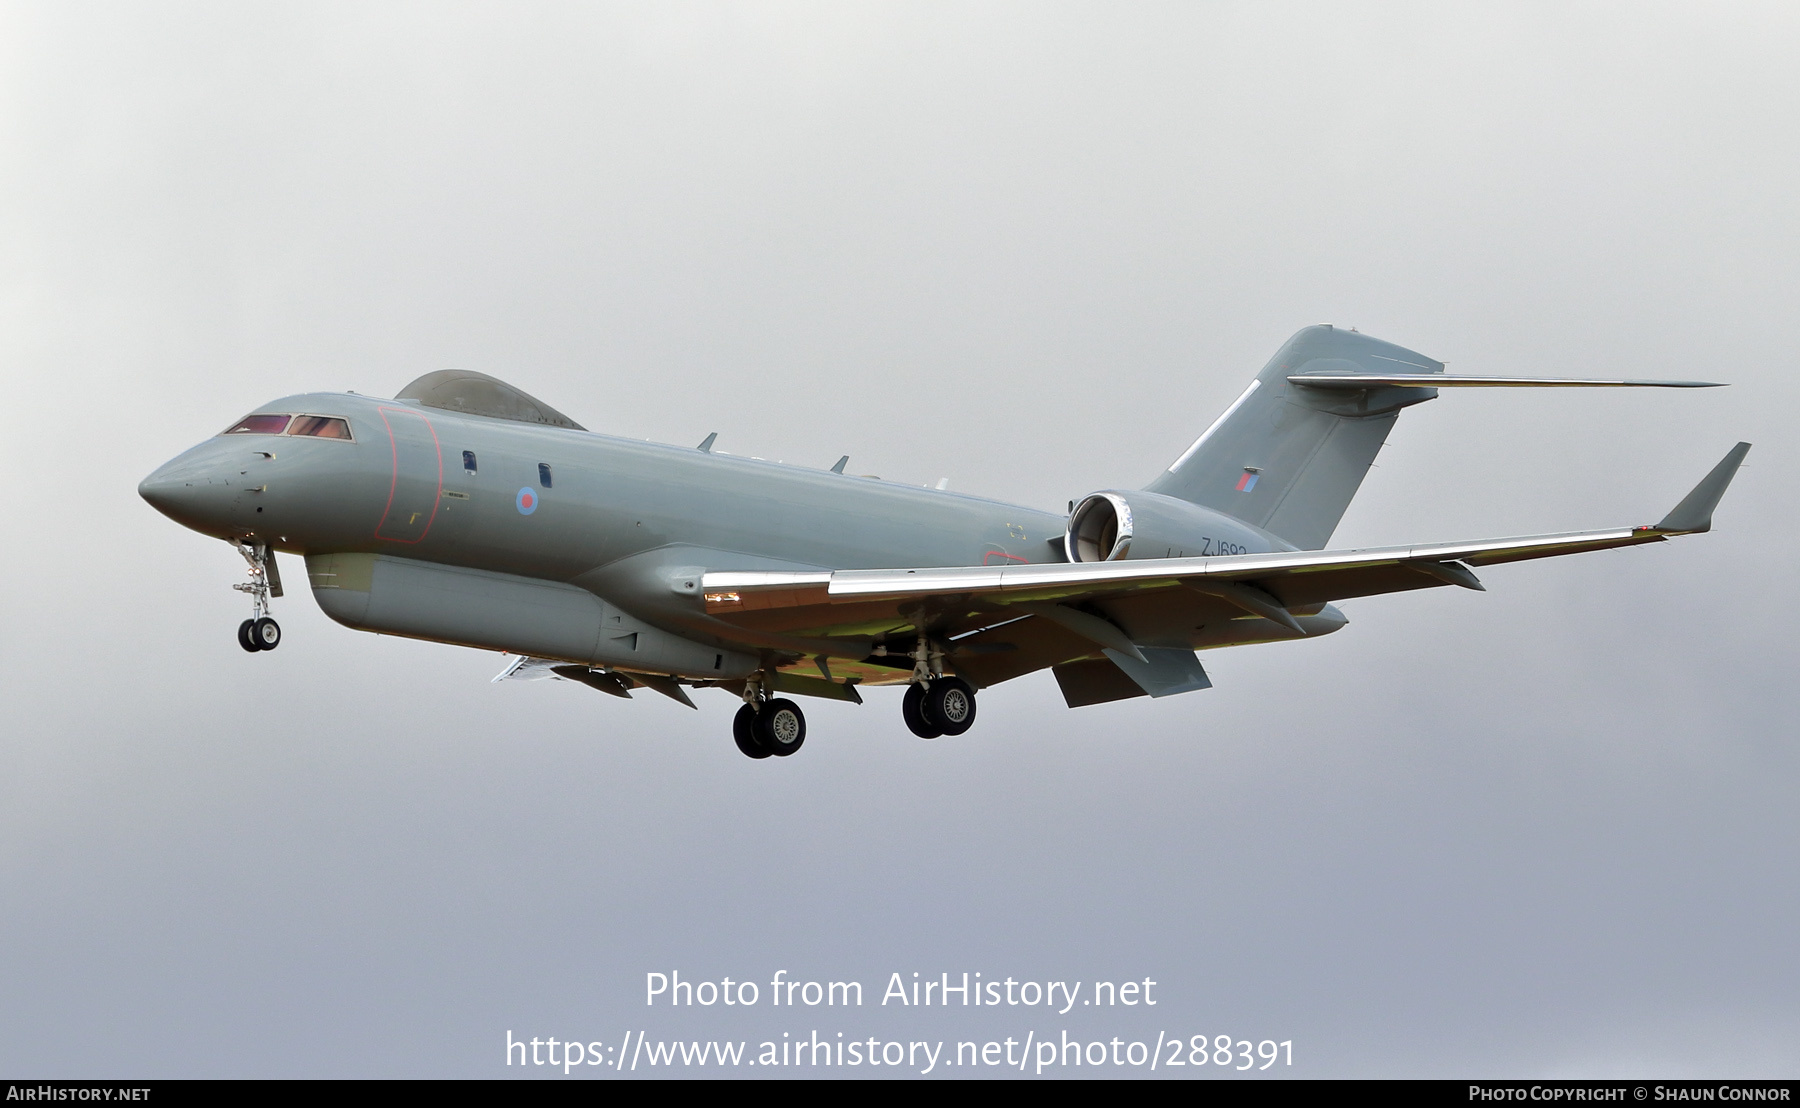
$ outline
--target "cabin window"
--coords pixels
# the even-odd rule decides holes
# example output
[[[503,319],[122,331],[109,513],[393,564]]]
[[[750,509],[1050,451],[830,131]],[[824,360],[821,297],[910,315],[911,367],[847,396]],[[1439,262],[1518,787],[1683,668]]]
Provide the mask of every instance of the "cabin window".
[[[470,473],[477,473],[477,461],[475,452],[466,450],[462,452],[463,468]]]
[[[287,415],[260,414],[248,416],[222,434],[281,434],[286,428],[291,418]]]
[[[299,415],[294,418],[287,431],[288,435],[346,440],[352,439],[347,421],[341,418],[315,415]]]
[[[538,463],[538,470],[539,480],[542,487],[547,488],[552,488],[552,474],[551,465],[544,463]]]

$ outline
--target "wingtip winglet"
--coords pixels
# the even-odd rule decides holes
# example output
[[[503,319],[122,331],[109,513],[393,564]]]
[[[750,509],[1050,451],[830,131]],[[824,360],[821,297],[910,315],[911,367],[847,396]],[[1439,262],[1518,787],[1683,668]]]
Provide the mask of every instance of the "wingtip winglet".
[[[1712,523],[1712,513],[1722,498],[1751,447],[1751,443],[1739,442],[1726,455],[1690,493],[1652,529],[1666,533],[1697,533],[1710,531]]]

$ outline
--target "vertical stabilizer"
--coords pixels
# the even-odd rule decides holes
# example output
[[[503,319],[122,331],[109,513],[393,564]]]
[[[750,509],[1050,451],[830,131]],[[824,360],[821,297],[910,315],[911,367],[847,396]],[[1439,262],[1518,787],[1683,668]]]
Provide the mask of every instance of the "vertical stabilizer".
[[[1289,340],[1233,404],[1168,469],[1145,488],[1217,510],[1272,532],[1303,550],[1324,548],[1403,407],[1435,398],[1437,389],[1416,387],[1322,388],[1290,383],[1289,375],[1408,374],[1442,373],[1445,365],[1412,351],[1358,333],[1325,325],[1303,329]]]

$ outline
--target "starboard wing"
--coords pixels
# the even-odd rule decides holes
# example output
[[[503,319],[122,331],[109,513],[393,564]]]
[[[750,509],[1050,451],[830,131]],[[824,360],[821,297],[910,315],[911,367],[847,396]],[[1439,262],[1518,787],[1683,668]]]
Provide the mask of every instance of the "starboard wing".
[[[1665,519],[1654,525],[1483,540],[1334,551],[1294,551],[1219,557],[966,567],[788,572],[718,572],[704,574],[702,587],[709,616],[751,628],[833,639],[876,641],[887,635],[924,629],[949,641],[958,668],[992,672],[1001,680],[1054,662],[1108,650],[1130,655],[1134,645],[1204,647],[1207,621],[1259,617],[1269,625],[1268,639],[1306,634],[1305,620],[1330,601],[1451,584],[1481,589],[1474,567],[1638,545],[1710,529],[1712,512],[1750,447],[1740,442]],[[1016,660],[981,660],[987,654],[1018,653]]]

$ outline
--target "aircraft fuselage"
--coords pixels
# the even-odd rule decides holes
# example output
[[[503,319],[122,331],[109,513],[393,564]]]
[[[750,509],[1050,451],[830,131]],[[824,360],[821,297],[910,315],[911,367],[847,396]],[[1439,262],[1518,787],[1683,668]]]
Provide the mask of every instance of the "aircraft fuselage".
[[[867,644],[823,643],[791,635],[749,636],[710,618],[684,580],[701,571],[965,566],[1063,561],[1066,516],[963,494],[742,457],[459,413],[352,394],[289,396],[258,408],[259,413],[328,415],[348,420],[351,439],[252,433],[221,434],[179,455],[145,480],[139,490],[156,508],[196,531],[306,556],[314,592],[327,613],[351,626],[586,662],[600,661],[592,652],[518,640],[516,632],[403,621],[389,627],[334,596],[330,556],[359,555],[473,571],[478,587],[493,575],[572,585],[664,631],[739,653],[739,670],[764,649],[853,656]],[[1218,542],[1249,553],[1288,548],[1280,540],[1223,514],[1197,508]],[[707,678],[730,669],[721,662],[684,675]],[[454,592],[456,578],[419,585]]]

